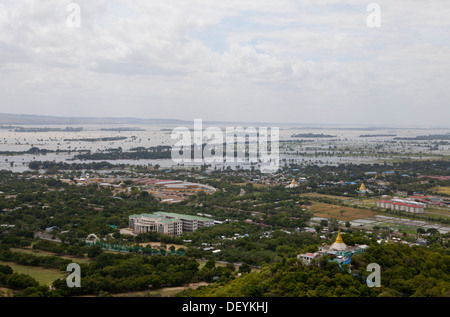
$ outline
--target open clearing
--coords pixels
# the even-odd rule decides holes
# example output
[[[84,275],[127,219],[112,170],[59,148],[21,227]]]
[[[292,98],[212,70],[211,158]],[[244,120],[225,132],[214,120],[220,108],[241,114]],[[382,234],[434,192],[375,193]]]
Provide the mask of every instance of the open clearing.
[[[313,202],[311,210],[316,217],[329,218],[336,218],[342,221],[350,221],[370,217],[376,215],[376,212],[368,210],[355,208],[352,207],[335,205],[318,202]],[[343,212],[341,216],[341,211]]]
[[[36,256],[56,256],[62,258],[71,260],[76,263],[90,263],[91,261],[90,259],[86,258],[81,258],[65,255],[58,255],[54,253],[46,251],[40,250],[32,251],[34,250],[28,249],[15,248],[11,248],[9,249],[13,252],[22,253],[32,254]]]
[[[442,224],[427,221],[415,220],[393,216],[376,215],[372,217],[363,219],[355,220],[351,222],[352,227],[356,228],[361,227],[368,229],[378,226],[379,227],[387,227],[404,232],[411,234],[416,234],[416,229],[420,227],[424,229],[433,228],[437,229],[440,233],[444,234],[450,232],[450,226]]]
[[[209,284],[205,282],[202,282],[198,283],[192,283],[185,286],[175,287],[168,287],[159,289],[144,291],[113,294],[114,297],[171,297],[184,290],[190,288],[195,289],[201,286],[205,286],[209,285]]]
[[[244,182],[242,183],[232,183],[232,185],[241,186],[246,186],[247,184],[251,184],[256,188],[269,187],[268,185],[257,183]],[[215,179],[219,181],[221,179]]]
[[[207,260],[197,260],[198,263],[199,261],[199,270],[200,270],[204,267],[207,262]],[[229,264],[224,262],[218,261],[216,261],[215,264],[216,266],[225,267]],[[240,265],[238,264],[233,264],[234,268],[235,266],[236,271],[239,270]],[[251,270],[252,272],[259,271],[260,271],[260,269],[251,267],[253,268]]]
[[[374,207],[376,206],[376,202],[380,200],[380,198],[367,198],[363,199],[354,201],[354,205],[355,204],[359,206],[370,207]]]
[[[159,249],[161,245],[161,242],[148,242],[146,243],[142,243],[138,244],[142,247],[145,247],[149,245],[150,246],[153,248]],[[168,251],[170,247],[173,246],[175,247],[175,250],[182,248],[186,249],[186,246],[174,244],[166,244],[166,248]]]
[[[433,191],[444,194],[450,195],[450,186],[439,186],[441,187],[436,187],[431,190]]]
[[[450,217],[450,210],[449,208],[437,207],[426,207],[425,209],[425,213],[429,215],[433,215],[441,216]]]
[[[32,266],[28,266],[17,264],[12,262],[8,262],[0,261],[0,264],[9,265],[14,271],[14,272],[23,274],[28,275],[34,278],[42,285],[51,285],[54,280],[61,278],[64,278],[68,275],[56,269],[48,269],[40,267]]]
[[[302,197],[307,197],[305,196],[311,197],[326,198],[340,200],[348,200],[353,199],[352,197],[338,196],[324,194],[316,193],[305,193],[300,195]]]

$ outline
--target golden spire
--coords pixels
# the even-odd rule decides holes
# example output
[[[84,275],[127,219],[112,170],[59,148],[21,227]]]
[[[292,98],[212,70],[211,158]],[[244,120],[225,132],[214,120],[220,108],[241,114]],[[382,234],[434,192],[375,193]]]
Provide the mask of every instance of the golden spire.
[[[339,229],[338,235],[335,242],[336,243],[344,243],[342,237],[341,238],[340,227]]]
[[[364,184],[365,183],[362,183],[359,190],[362,191],[366,190],[366,188]]]

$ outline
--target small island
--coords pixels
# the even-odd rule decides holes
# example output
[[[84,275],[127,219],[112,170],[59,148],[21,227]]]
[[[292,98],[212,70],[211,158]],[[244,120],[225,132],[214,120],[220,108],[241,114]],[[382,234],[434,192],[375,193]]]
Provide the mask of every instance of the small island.
[[[319,134],[308,133],[306,134],[292,134],[291,137],[294,138],[332,138],[337,137],[333,135]]]

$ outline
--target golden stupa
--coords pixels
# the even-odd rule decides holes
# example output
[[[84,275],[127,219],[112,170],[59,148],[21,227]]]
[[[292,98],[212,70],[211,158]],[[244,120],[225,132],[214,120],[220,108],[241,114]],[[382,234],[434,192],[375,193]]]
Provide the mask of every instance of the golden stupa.
[[[296,179],[292,179],[291,183],[287,186],[285,187],[287,188],[291,188],[298,187],[298,185],[296,181],[294,180]]]
[[[367,190],[364,184],[365,183],[362,183],[359,189],[359,191],[366,191]]]
[[[342,238],[341,236],[340,229],[339,227],[338,235],[336,239],[335,243],[344,243]]]
[[[347,247],[343,240],[341,236],[340,228],[339,227],[338,235],[335,242],[331,245],[331,249],[342,251],[347,249]]]

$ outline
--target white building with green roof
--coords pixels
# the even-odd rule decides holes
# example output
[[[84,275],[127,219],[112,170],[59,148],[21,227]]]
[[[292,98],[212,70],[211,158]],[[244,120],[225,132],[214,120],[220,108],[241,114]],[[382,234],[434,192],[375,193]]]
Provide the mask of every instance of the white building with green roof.
[[[129,225],[135,234],[136,233],[156,232],[162,234],[173,236],[178,236],[182,234],[182,221],[175,219],[170,219],[160,215],[150,214],[142,214],[138,215],[131,215],[129,218]]]
[[[129,227],[136,233],[156,232],[163,234],[174,236],[178,236],[185,232],[193,232],[202,227],[214,226],[214,220],[208,218],[196,216],[172,213],[161,212],[157,212],[153,214],[141,214],[129,216]]]
[[[183,232],[193,232],[202,227],[209,227],[214,225],[214,220],[209,218],[190,215],[172,213],[160,212],[156,212],[155,215],[160,215],[166,217],[170,219],[177,219],[182,221],[183,227]]]

